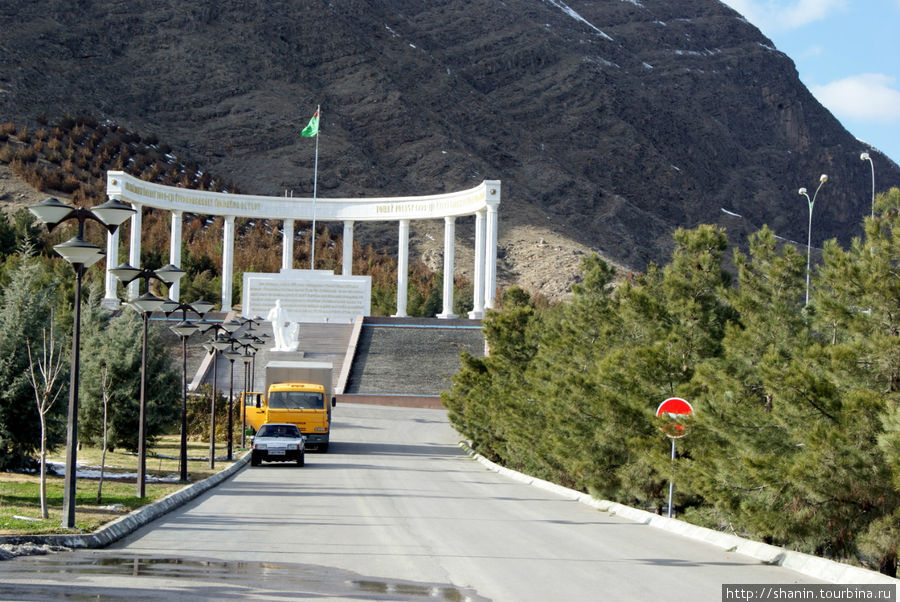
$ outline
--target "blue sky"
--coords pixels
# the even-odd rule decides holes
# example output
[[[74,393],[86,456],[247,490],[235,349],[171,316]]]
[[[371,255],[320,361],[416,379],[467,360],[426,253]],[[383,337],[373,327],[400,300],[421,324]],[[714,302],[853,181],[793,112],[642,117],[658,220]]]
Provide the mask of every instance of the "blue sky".
[[[853,135],[878,149],[900,165],[900,0],[721,0],[740,13],[774,42],[775,46],[794,61],[801,80],[813,94]]]

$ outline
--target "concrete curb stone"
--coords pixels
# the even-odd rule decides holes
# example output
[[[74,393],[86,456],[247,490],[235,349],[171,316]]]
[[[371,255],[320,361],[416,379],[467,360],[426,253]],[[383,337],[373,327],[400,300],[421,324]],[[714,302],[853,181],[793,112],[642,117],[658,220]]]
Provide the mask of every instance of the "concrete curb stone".
[[[811,577],[835,584],[899,584],[900,580],[870,570],[799,552],[792,551],[779,547],[702,527],[607,500],[598,500],[585,493],[574,490],[497,465],[471,449],[467,442],[460,440],[459,444],[468,455],[487,468],[509,478],[587,505],[604,512],[696,540],[730,551],[759,560],[764,563],[781,566]]]
[[[230,477],[249,463],[249,451],[229,467],[201,481],[192,484],[172,493],[157,501],[142,507],[103,526],[92,533],[82,534],[20,535],[0,536],[0,545],[18,546],[27,544],[71,548],[102,548],[141,528],[152,521],[192,500]]]

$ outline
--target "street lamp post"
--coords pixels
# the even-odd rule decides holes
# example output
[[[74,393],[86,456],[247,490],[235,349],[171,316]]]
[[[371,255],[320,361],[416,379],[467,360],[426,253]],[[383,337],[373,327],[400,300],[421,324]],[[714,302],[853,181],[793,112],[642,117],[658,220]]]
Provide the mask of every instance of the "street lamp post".
[[[874,217],[875,188],[875,183],[874,164],[868,152],[862,152],[860,155],[860,159],[863,161],[868,161],[871,167],[872,187],[871,216]]]
[[[186,343],[188,338],[200,329],[196,324],[187,320],[187,310],[196,313],[200,318],[212,308],[213,304],[202,299],[198,299],[191,304],[180,304],[168,313],[182,310],[182,321],[178,324],[169,328],[182,339],[182,395],[181,418],[180,447],[180,480],[185,483],[188,479],[187,460],[187,380]]]
[[[815,200],[818,193],[822,186],[828,179],[827,174],[822,174],[819,179],[819,184],[812,198],[810,198],[805,187],[799,189],[799,194],[806,197],[808,202],[809,212],[808,236],[807,255],[806,278],[806,296],[805,305],[809,305],[810,274],[811,240],[812,214]]]
[[[234,405],[233,401],[234,361],[240,358],[240,353],[233,348],[236,340],[234,333],[242,327],[242,323],[234,318],[221,324],[228,334],[229,348],[222,353],[230,362],[230,383],[227,418],[227,461],[233,461],[233,430],[234,422],[233,417]]]
[[[140,498],[145,498],[146,454],[146,425],[148,338],[148,331],[149,319],[152,313],[163,308],[167,300],[158,297],[149,292],[149,281],[158,280],[168,287],[180,278],[185,272],[174,265],[168,265],[155,271],[146,269],[136,268],[127,264],[123,264],[108,271],[125,285],[139,279],[147,282],[148,291],[138,297],[129,300],[128,304],[141,315],[142,322],[141,380],[140,385],[138,451],[138,468],[136,494]]]
[[[55,251],[73,266],[76,276],[73,315],[73,332],[67,424],[65,480],[63,496],[62,527],[75,528],[76,469],[78,436],[77,421],[79,398],[81,290],[84,271],[105,255],[100,248],[86,242],[83,237],[85,220],[99,221],[111,233],[135,211],[131,207],[117,200],[110,200],[91,209],[67,205],[52,197],[28,208],[38,219],[45,223],[49,232],[62,222],[74,219],[78,221],[78,230],[76,236],[66,242],[54,246]]]
[[[242,360],[244,369],[243,376],[243,393],[241,397],[241,447],[245,447],[246,421],[246,413],[247,395],[250,390],[248,386],[248,382],[250,377],[250,367],[257,350],[253,345],[255,341],[256,337],[249,333],[245,333],[238,341],[240,345],[244,350],[240,358]]]
[[[230,322],[223,323],[209,322],[204,320],[199,323],[202,332],[213,330],[213,336],[203,348],[212,353],[213,369],[213,380],[212,393],[210,405],[209,462],[210,470],[215,467],[216,410],[217,387],[218,378],[217,371],[219,352],[229,348],[230,344],[228,329],[232,327]]]

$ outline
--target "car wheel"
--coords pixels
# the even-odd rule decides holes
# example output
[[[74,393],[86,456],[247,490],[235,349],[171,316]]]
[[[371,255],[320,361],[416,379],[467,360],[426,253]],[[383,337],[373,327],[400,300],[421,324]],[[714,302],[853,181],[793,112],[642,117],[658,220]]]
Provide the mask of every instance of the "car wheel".
[[[301,451],[299,456],[297,460],[297,466],[302,468],[305,464],[305,452]]]
[[[256,452],[252,452],[251,455],[251,466],[258,466],[260,465],[260,461],[259,457]]]
[[[321,453],[327,453],[329,447],[329,443],[325,443],[319,444],[317,450]]]

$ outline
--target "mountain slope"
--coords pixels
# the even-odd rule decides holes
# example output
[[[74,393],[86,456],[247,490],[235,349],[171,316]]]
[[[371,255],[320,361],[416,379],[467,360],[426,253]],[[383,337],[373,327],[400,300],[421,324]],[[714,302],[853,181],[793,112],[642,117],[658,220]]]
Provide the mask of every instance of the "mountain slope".
[[[786,239],[806,241],[807,205],[796,189],[816,186],[820,172],[830,176],[815,208],[813,245],[834,236],[847,243],[870,208],[870,175],[857,156],[864,148],[803,87],[791,61],[736,13],[716,0],[435,0],[265,2],[202,0],[188,5],[170,0],[48,2],[0,4],[0,119],[32,120],[39,114],[91,113],[155,135],[250,193],[309,195],[312,187],[313,143],[298,135],[317,104],[323,105],[318,184],[321,196],[414,195],[461,189],[489,177],[503,180],[500,243],[556,236],[573,264],[590,247],[636,269],[667,257],[674,227],[710,223],[726,225],[735,243],[766,222]],[[876,154],[879,190],[900,183],[900,168]],[[392,228],[364,228],[361,235],[389,245],[396,237]],[[422,244],[440,224],[419,224]],[[512,263],[509,274],[526,274],[528,265]],[[465,223],[458,231],[464,240],[470,232]]]

